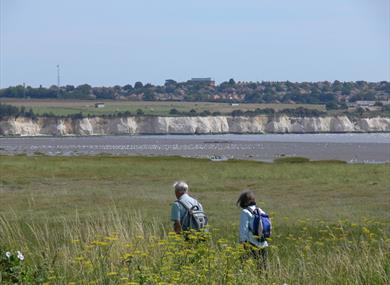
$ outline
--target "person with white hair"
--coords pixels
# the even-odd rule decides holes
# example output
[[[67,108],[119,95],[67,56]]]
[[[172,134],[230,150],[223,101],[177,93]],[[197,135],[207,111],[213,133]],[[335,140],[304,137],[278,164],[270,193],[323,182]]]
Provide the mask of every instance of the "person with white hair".
[[[173,186],[177,200],[171,204],[171,220],[173,223],[173,228],[176,233],[180,233],[191,229],[198,230],[204,228],[207,224],[207,217],[203,210],[202,205],[194,198],[188,195],[188,190],[189,188],[187,183],[183,181],[178,181],[173,184]]]

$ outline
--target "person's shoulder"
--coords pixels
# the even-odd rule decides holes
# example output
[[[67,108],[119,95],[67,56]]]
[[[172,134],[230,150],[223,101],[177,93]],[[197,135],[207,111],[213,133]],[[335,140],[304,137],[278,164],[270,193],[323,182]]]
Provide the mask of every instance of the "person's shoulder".
[[[241,214],[244,215],[251,215],[250,211],[246,208],[245,208],[241,210]]]
[[[186,197],[189,201],[197,203],[200,203],[199,200],[191,196],[187,195],[187,197]]]
[[[262,209],[259,207],[257,207],[259,210],[261,214],[266,214],[266,212]]]

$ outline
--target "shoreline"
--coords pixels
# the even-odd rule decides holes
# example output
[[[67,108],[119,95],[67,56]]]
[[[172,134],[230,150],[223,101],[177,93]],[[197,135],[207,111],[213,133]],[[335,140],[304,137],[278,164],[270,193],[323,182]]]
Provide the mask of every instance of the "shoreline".
[[[200,158],[209,158],[213,156],[218,156],[230,159],[264,161],[270,161],[282,157],[305,157],[311,160],[341,160],[352,163],[385,163],[390,162],[390,134],[379,133],[379,134],[288,134],[280,135],[276,134],[254,135],[195,135],[191,136],[173,135],[157,136],[159,135],[143,136],[88,136],[78,137],[74,136],[62,137],[14,137],[0,138],[0,154],[13,154],[24,153],[31,156],[36,153],[54,156],[70,156],[99,155],[104,154],[116,156],[176,156]]]
[[[81,134],[52,135],[48,134],[28,135],[18,135],[20,134],[12,135],[0,135],[0,138],[32,138],[43,137],[47,138],[54,137],[52,138],[67,137],[97,137],[120,136],[136,137],[155,136],[159,136],[163,137],[168,136],[181,136],[185,137],[196,136],[208,136],[210,137],[222,135],[236,135],[240,136],[253,135],[308,135],[320,135],[322,134],[327,135],[350,134],[390,134],[390,130],[388,131],[371,131],[337,132],[277,132],[267,133],[269,132],[256,133],[246,132],[248,133],[240,132],[206,133],[140,133],[118,134],[87,134],[89,135]]]

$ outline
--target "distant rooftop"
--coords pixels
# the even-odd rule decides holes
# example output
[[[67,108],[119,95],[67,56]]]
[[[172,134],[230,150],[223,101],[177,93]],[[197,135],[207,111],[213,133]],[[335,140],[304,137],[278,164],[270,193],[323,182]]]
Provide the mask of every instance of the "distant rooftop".
[[[191,81],[198,82],[211,82],[213,81],[212,78],[208,77],[206,78],[192,78]]]

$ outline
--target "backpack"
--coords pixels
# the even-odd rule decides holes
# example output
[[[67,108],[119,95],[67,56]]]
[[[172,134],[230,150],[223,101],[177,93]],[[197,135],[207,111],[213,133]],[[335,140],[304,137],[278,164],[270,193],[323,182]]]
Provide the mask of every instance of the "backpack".
[[[252,210],[248,207],[247,209],[251,212],[252,215],[254,215],[254,219],[251,231],[255,237],[256,236],[257,236],[259,241],[263,242],[264,241],[271,236],[272,226],[271,221],[268,215],[264,212],[257,208],[254,210]]]
[[[190,208],[186,204],[179,200],[176,201],[181,204],[186,210],[186,213],[182,221],[181,220],[183,230],[188,230],[190,229],[199,230],[205,227],[208,223],[208,218],[204,211],[200,209],[199,205],[195,205]]]

